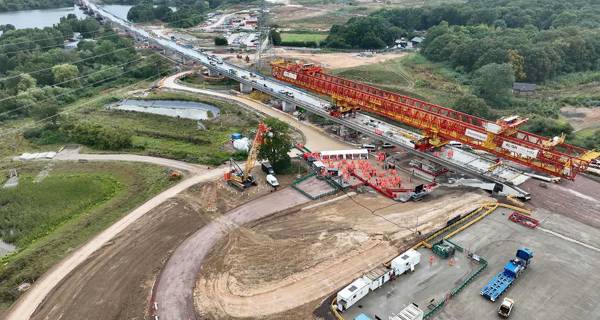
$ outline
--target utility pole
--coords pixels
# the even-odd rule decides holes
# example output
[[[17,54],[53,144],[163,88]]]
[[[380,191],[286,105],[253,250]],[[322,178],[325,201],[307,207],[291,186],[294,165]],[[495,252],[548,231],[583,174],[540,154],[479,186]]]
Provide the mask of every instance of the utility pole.
[[[263,50],[267,48],[270,40],[269,37],[269,31],[268,17],[266,7],[266,0],[261,0],[260,7],[260,13],[258,19],[258,25],[259,39],[257,47],[256,62],[255,70],[259,71],[262,69],[263,65],[262,66],[263,54]]]

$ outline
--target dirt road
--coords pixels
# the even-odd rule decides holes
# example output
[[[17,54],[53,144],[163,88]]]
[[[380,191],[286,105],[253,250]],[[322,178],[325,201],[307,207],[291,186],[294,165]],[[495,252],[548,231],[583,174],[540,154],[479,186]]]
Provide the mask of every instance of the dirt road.
[[[223,175],[227,168],[218,168],[203,173],[192,176],[184,180],[156,196],[140,206],[89,241],[55,266],[39,279],[35,283],[11,308],[7,313],[6,320],[24,320],[29,319],[36,309],[44,300],[49,293],[71,272],[77,268],[87,259],[98,250],[109,243],[118,234],[136,221],[150,211],[174,196],[193,185],[211,180]]]
[[[80,160],[93,161],[125,161],[151,163],[158,165],[186,171],[190,173],[199,173],[206,170],[206,166],[202,166],[188,163],[181,161],[163,158],[129,154],[83,154],[79,153],[80,149],[65,149],[58,153],[54,159],[59,160],[71,160],[76,161]]]
[[[299,121],[290,115],[270,107],[257,101],[241,96],[190,87],[177,82],[177,79],[193,72],[189,71],[167,77],[161,80],[161,87],[180,91],[184,91],[218,97],[239,102],[269,116],[277,118],[282,121],[299,130],[304,134],[306,141],[305,145],[311,150],[316,151],[343,149],[347,149],[351,146],[341,141],[330,137],[319,128]]]
[[[176,320],[187,319],[196,319],[193,300],[193,294],[196,277],[202,266],[203,260],[212,249],[214,245],[228,233],[241,225],[258,220],[279,211],[284,210],[309,201],[310,200],[292,188],[286,188],[280,191],[275,192],[241,206],[214,220],[196,232],[182,243],[174,252],[167,262],[160,275],[155,288],[155,301],[158,305],[158,314],[161,320],[170,319]]]

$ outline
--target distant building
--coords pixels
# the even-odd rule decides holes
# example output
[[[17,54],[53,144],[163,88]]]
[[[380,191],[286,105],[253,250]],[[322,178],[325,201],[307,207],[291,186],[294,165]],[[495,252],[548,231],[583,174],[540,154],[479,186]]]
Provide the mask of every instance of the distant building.
[[[423,37],[415,36],[410,40],[413,47],[416,47],[420,45],[424,40],[424,38]]]
[[[405,48],[412,47],[412,43],[409,43],[403,36],[402,38],[395,40],[396,49],[397,48],[403,49]]]
[[[536,89],[536,84],[530,83],[514,82],[512,89],[513,94],[516,95],[531,95],[535,93]]]

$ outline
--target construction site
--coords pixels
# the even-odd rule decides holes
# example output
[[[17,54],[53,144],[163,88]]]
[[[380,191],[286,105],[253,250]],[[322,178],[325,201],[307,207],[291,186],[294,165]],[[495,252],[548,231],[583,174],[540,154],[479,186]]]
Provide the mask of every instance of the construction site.
[[[87,155],[65,149],[44,160],[29,154],[14,161],[76,161],[83,166],[89,161],[117,161],[148,162],[170,168],[179,181],[79,247],[32,285],[9,310],[6,319],[301,319],[369,320],[480,319],[597,319],[600,312],[600,177],[600,153],[565,143],[565,136],[543,137],[520,129],[529,120],[516,114],[491,121],[332,74],[322,66],[295,60],[272,60],[269,74],[262,74],[203,51],[198,51],[122,22],[87,1],[78,1],[92,13],[111,21],[115,26],[167,50],[176,51],[195,61],[196,68],[159,80],[152,91],[184,92],[227,100],[261,116],[250,134],[232,133],[226,147],[245,149],[244,156],[213,167],[148,156]],[[267,117],[277,119],[289,126],[296,144],[286,146],[291,169],[280,173],[275,170],[276,162],[261,158],[261,148],[282,134],[268,124]],[[245,26],[255,31],[256,9],[242,14],[214,16],[203,28],[207,30]],[[198,73],[200,77],[238,81],[240,90],[212,91],[188,86],[179,79]],[[232,43],[256,47],[254,41],[229,34]],[[18,182],[18,172],[11,170],[5,189]],[[326,120],[326,125],[300,117],[307,114]],[[253,91],[268,96],[267,101],[252,99]]]

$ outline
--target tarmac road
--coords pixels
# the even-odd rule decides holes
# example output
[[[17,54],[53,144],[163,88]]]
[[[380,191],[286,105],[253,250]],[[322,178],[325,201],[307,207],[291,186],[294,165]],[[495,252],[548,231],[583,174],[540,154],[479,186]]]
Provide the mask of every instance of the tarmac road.
[[[271,214],[311,201],[293,188],[286,188],[245,204],[229,212],[200,229],[187,239],[177,248],[167,262],[161,273],[154,290],[155,298],[158,308],[157,314],[161,320],[167,320],[196,319],[196,315],[193,300],[193,292],[197,276],[203,261],[214,245],[230,231],[244,224],[261,219]]]

